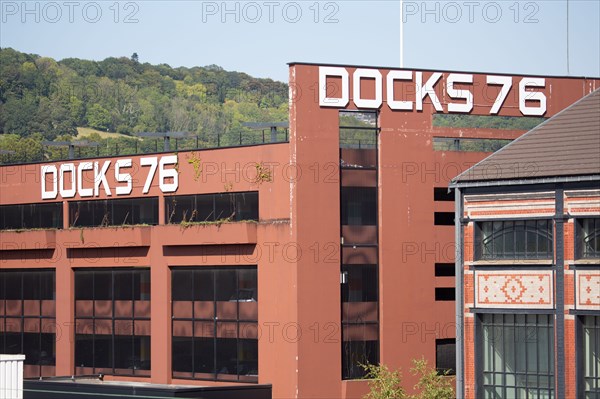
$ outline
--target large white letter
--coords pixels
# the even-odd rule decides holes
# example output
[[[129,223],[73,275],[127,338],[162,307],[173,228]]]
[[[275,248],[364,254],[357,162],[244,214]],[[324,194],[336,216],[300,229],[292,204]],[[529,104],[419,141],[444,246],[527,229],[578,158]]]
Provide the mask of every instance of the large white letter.
[[[132,159],[118,159],[115,164],[115,181],[127,184],[124,186],[118,187],[117,186],[115,190],[117,195],[129,195],[132,191],[132,176],[128,173],[120,173],[120,168],[124,168],[131,167],[132,163]]]
[[[434,87],[438,80],[441,78],[442,74],[438,72],[432,74],[431,76],[424,85],[422,84],[423,76],[423,72],[416,72],[416,106],[416,110],[422,111],[423,107],[423,100],[428,94],[437,112],[442,112],[443,110],[441,104],[434,90]]]
[[[171,155],[169,156],[164,156],[160,159],[159,166],[159,185],[161,192],[165,193],[168,192],[175,192],[178,188],[178,173],[175,168],[169,169],[165,169],[166,164],[177,165],[177,155]],[[171,178],[174,180],[170,183],[166,183],[166,178]]]
[[[78,192],[81,197],[89,197],[93,196],[94,192],[93,193],[93,188],[83,188],[83,171],[88,170],[92,170],[93,166],[92,162],[82,162],[78,165],[77,172],[77,186]]]
[[[358,108],[363,108],[378,109],[382,103],[382,75],[378,70],[370,69],[356,69],[353,76],[353,101]],[[375,99],[362,99],[361,94],[361,87],[360,89],[361,78],[371,78],[375,79]]]
[[[387,86],[387,103],[391,110],[412,110],[412,101],[403,101],[395,100],[394,97],[395,90],[394,89],[394,80],[401,80],[412,81],[412,71],[390,71],[387,76],[386,84]]]
[[[99,196],[99,187],[101,183],[104,188],[106,195],[110,197],[111,193],[106,177],[106,173],[110,165],[110,161],[105,161],[101,170],[99,170],[99,162],[94,162],[94,173],[95,177],[94,192],[94,196]]]
[[[454,83],[466,83],[473,84],[473,75],[467,74],[449,74],[447,80],[447,91],[450,98],[455,99],[464,99],[465,103],[462,104],[448,103],[448,112],[467,113],[471,112],[473,108],[473,93],[469,90],[458,90],[454,88]]]
[[[345,107],[349,101],[349,74],[345,68],[337,67],[319,67],[319,105],[326,107]],[[341,77],[341,98],[333,98],[327,97],[327,76],[336,76]]]
[[[148,193],[154,176],[156,172],[158,162],[156,157],[149,157],[145,158],[140,158],[140,166],[150,166],[150,170],[148,173],[142,192],[144,194]]]
[[[59,170],[59,188],[60,194],[62,198],[71,198],[75,196],[77,188],[76,183],[76,174],[75,167],[73,163],[61,164]],[[64,186],[65,186],[65,180],[64,173],[69,171],[71,175],[71,188],[67,190]]]
[[[545,114],[546,110],[546,97],[544,93],[527,91],[527,87],[545,87],[545,78],[523,78],[519,84],[519,109],[523,115],[532,116],[541,116]],[[529,107],[526,105],[526,101],[539,101],[539,107]]]
[[[43,165],[41,168],[41,181],[42,199],[55,199],[58,193],[57,178],[58,172],[57,174],[57,169],[55,165]],[[51,174],[52,178],[51,180],[52,188],[49,192],[47,189],[46,180],[46,174]]]
[[[503,85],[490,111],[490,114],[498,114],[498,113],[506,98],[512,86],[512,76],[487,76],[487,85]]]

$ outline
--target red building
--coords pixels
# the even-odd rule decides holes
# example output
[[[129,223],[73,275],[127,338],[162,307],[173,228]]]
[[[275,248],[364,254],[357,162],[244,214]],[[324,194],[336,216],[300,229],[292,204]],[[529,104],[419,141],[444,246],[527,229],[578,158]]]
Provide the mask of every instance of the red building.
[[[464,346],[458,348],[458,388],[461,398],[600,398],[600,89],[590,94],[454,179],[451,186],[457,189],[457,216],[460,220],[456,227],[460,252],[457,261],[457,303],[457,312],[463,323],[459,333]]]
[[[289,140],[258,145],[20,165],[0,166],[1,254],[0,290],[2,330],[0,352],[25,352],[27,377],[105,374],[105,380],[212,386],[271,384],[273,398],[358,398],[368,390],[359,363],[378,362],[403,369],[406,386],[412,388],[411,359],[423,356],[437,368],[453,368],[456,325],[454,295],[454,197],[446,191],[450,179],[517,137],[544,118],[550,118],[600,85],[599,79],[540,77],[407,70],[291,63]]]

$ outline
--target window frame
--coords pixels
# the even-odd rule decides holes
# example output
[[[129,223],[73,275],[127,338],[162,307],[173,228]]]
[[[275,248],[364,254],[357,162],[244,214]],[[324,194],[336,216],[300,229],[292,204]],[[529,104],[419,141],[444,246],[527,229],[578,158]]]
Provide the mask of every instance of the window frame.
[[[584,228],[583,224],[586,221],[592,221],[594,225],[593,232],[587,237],[591,236],[595,237],[600,235],[600,217],[579,217],[574,220],[575,236],[575,259],[577,260],[600,259],[600,248],[598,248],[590,254],[587,253],[586,248],[584,241],[586,237],[583,236],[584,232]]]

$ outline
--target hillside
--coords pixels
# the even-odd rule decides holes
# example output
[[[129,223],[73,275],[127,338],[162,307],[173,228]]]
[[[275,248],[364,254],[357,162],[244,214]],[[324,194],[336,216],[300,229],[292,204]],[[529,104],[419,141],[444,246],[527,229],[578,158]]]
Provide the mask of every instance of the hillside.
[[[88,135],[78,133],[78,129],[84,132],[113,132],[121,135],[100,135],[103,140],[119,139],[140,132],[156,132],[177,131],[202,136],[218,135],[226,141],[250,132],[241,127],[243,122],[287,121],[288,115],[288,85],[268,79],[254,78],[244,73],[226,71],[216,65],[188,68],[173,68],[166,64],[154,65],[139,62],[137,53],[130,58],[108,58],[102,61],[93,61],[71,58],[58,61],[47,57],[22,53],[10,48],[0,49],[0,148],[19,152],[20,156],[9,161],[42,160],[31,154],[22,154],[24,145],[29,153],[32,145],[36,146],[43,140],[67,140]]]

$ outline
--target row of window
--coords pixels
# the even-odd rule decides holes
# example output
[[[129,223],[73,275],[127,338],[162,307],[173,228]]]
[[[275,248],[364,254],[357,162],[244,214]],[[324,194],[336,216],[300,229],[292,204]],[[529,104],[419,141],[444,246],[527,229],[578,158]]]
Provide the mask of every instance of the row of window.
[[[538,259],[547,260],[553,259],[553,224],[551,219],[540,219],[534,220],[491,221],[475,222],[475,260],[527,259],[532,260]],[[577,259],[594,258],[600,258],[600,218],[578,218],[575,222],[575,255]]]
[[[241,192],[237,193],[208,194],[165,197],[165,224],[187,222],[207,222],[223,220],[234,221],[258,220],[258,192]],[[146,197],[144,198],[134,198],[82,201],[75,201],[69,202],[69,226],[74,227],[90,227],[124,225],[137,225],[141,224],[158,225],[158,197]],[[44,228],[61,228],[63,224],[63,203],[43,203],[38,204],[0,205],[0,230],[10,230]]]
[[[478,397],[487,399],[504,398],[513,398],[517,399],[538,398],[548,399],[555,398],[554,315],[526,314],[481,314],[477,320],[478,332],[477,355],[477,387]],[[577,350],[578,374],[578,396],[586,399],[597,399],[600,395],[600,316],[578,316]]]
[[[174,378],[253,382],[258,381],[258,296],[256,267],[232,267],[204,268],[172,268],[172,316],[173,345],[172,370]],[[150,293],[150,272],[148,268],[120,269],[95,269],[75,270],[75,375],[105,374],[139,376],[149,376],[151,368]],[[3,269],[0,273],[0,353],[25,355],[25,377],[54,376],[56,351],[55,290],[55,270],[19,271]]]

